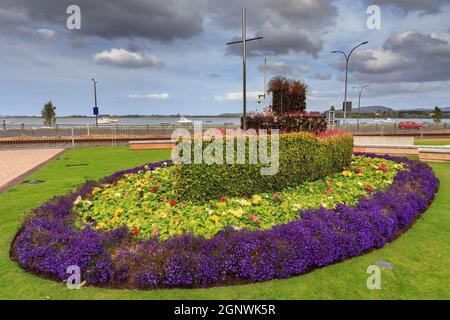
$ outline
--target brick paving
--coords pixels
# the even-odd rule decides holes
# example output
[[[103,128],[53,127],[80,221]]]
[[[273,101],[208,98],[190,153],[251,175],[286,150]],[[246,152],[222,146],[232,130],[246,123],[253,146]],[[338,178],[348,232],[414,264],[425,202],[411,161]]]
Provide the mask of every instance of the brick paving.
[[[35,150],[0,150],[0,192],[16,180],[33,170],[62,152],[65,149],[37,149]]]

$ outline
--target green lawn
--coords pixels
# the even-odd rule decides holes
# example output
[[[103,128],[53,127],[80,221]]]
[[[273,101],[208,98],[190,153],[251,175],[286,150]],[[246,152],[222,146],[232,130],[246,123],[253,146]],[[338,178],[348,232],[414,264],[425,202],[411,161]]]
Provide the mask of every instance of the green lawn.
[[[414,145],[425,146],[439,146],[450,145],[450,139],[415,139],[414,143],[416,144]]]
[[[432,164],[441,182],[441,188],[432,206],[414,226],[398,240],[382,249],[363,256],[315,271],[309,274],[288,279],[250,285],[204,289],[182,290],[160,290],[143,292],[128,290],[111,290],[87,287],[80,290],[68,290],[63,284],[41,279],[22,271],[8,256],[10,242],[25,215],[33,208],[55,194],[61,194],[81,184],[87,179],[97,179],[121,169],[129,168],[144,163],[168,158],[169,151],[130,151],[126,148],[92,148],[69,150],[63,156],[64,160],[56,160],[34,174],[30,179],[46,181],[37,185],[20,185],[0,196],[0,299],[448,299],[450,291],[450,256],[449,252],[450,236],[450,164]],[[368,290],[366,286],[367,275],[366,270],[369,265],[373,264],[378,260],[386,260],[396,267],[392,270],[382,269],[382,290]],[[86,166],[65,166],[68,164],[89,164]]]

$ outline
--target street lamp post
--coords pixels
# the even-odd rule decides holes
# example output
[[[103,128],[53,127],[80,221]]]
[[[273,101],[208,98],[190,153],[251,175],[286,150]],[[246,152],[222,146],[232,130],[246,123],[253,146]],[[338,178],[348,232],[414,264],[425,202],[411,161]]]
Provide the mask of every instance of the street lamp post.
[[[359,93],[358,108],[357,126],[358,131],[360,128],[360,113],[361,101],[361,97],[363,89],[368,88],[371,86],[369,85],[363,85],[365,86],[357,87],[353,87],[353,89],[359,89]]]
[[[264,92],[262,95],[258,95],[258,103],[261,103],[261,98],[264,98],[264,106],[263,110],[265,111],[267,106],[267,58],[265,58],[264,63]]]
[[[94,89],[94,94],[95,104],[95,108],[98,108],[97,103],[97,93],[96,86],[98,82],[97,80],[96,82],[96,80],[92,78],[91,80],[93,81]],[[95,114],[96,120],[96,127],[98,127],[98,114]]]
[[[352,53],[359,47],[368,43],[368,41],[365,41],[356,46],[351,50],[349,54],[344,53],[346,52],[340,51],[333,51],[330,53],[339,53],[343,54],[346,60],[346,65],[345,84],[344,105],[344,116],[343,123],[344,127],[346,124],[347,104],[347,92],[348,74],[349,60]]]

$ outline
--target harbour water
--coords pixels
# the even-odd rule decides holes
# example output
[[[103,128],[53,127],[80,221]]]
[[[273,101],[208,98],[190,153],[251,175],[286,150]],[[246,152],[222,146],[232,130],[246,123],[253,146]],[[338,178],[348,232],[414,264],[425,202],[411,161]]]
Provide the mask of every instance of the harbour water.
[[[118,122],[110,123],[109,125],[139,126],[140,125],[160,125],[165,124],[176,125],[180,119],[179,117],[150,117],[120,117]],[[23,124],[28,127],[43,127],[43,122],[42,118],[36,117],[9,117],[7,118],[0,118],[0,126],[3,125],[4,121],[7,126],[20,126]],[[95,117],[64,117],[56,119],[56,124],[60,126],[88,126],[86,125],[94,126],[96,122]],[[194,121],[201,121],[203,125],[222,125],[227,124],[236,125],[240,125],[240,118],[204,117],[193,117],[187,119]]]
[[[181,118],[175,117],[160,117],[148,116],[146,117],[120,117],[118,123],[111,123],[110,125],[138,126],[139,125],[160,125],[165,124],[176,125]],[[43,122],[42,118],[36,117],[0,117],[0,127],[4,124],[8,126],[20,126],[23,124],[28,127],[43,127]],[[226,124],[231,125],[240,125],[240,118],[236,117],[188,117],[189,120],[196,121],[201,121],[203,125],[222,125]],[[95,125],[95,117],[62,117],[56,119],[56,123],[60,126],[91,126]],[[371,118],[360,118],[360,124],[394,125],[394,122],[385,122]],[[418,123],[424,123],[433,124],[433,119],[418,119],[392,119],[397,123],[404,121],[412,121]],[[356,124],[358,119],[349,118],[347,120],[347,124]],[[442,119],[442,123],[450,124],[450,119]],[[337,119],[341,125],[343,123],[343,119]]]

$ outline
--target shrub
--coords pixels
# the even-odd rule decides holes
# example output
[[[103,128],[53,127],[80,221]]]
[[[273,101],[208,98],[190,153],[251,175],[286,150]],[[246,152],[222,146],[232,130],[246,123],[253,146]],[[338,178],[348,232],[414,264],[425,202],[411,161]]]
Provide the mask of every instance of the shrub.
[[[327,129],[327,123],[326,118],[322,116],[303,114],[285,114],[263,113],[250,114],[246,119],[247,129],[254,129],[258,130],[263,129],[270,131],[272,129],[277,129],[281,133],[299,132],[303,131],[316,133],[324,131]]]
[[[263,164],[249,164],[248,155],[249,138],[234,138],[235,147],[238,139],[245,139],[246,164],[185,164],[177,165],[175,172],[174,192],[184,200],[201,200],[217,198],[224,196],[234,196],[251,195],[264,192],[277,192],[289,186],[296,186],[304,182],[319,179],[332,173],[337,172],[350,164],[352,156],[353,142],[352,136],[348,134],[334,135],[319,139],[315,135],[308,133],[292,133],[279,135],[279,169],[277,174],[261,176],[261,169],[268,166]],[[208,147],[211,142],[203,142],[203,150]],[[269,139],[268,139],[268,149],[273,150]],[[225,145],[223,154],[226,155]]]

